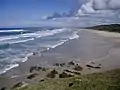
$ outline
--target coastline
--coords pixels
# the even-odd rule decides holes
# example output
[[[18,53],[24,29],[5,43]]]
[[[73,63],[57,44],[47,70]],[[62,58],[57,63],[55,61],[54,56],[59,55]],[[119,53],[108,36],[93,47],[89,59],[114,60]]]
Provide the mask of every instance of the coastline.
[[[8,87],[9,87],[13,86],[16,82],[20,81],[24,81],[28,83],[36,83],[37,79],[40,78],[46,78],[43,76],[47,74],[44,73],[33,80],[26,80],[26,76],[30,73],[29,71],[32,66],[36,66],[40,65],[40,66],[49,68],[50,70],[55,68],[56,70],[60,71],[67,68],[67,66],[63,67],[54,67],[54,64],[57,63],[67,63],[71,61],[75,61],[73,62],[78,63],[83,67],[83,71],[82,69],[81,74],[87,74],[97,72],[101,72],[113,69],[120,68],[119,62],[120,62],[118,59],[119,59],[119,55],[120,49],[118,46],[117,49],[117,53],[116,50],[116,44],[118,44],[118,42],[115,42],[116,38],[112,37],[108,36],[110,37],[107,38],[103,36],[98,33],[97,34],[91,30],[92,31],[87,30],[83,30],[78,32],[79,37],[78,39],[74,39],[70,40],[55,48],[52,48],[46,51],[41,52],[41,56],[38,56],[37,54],[30,56],[26,62],[22,63],[17,67],[14,68],[2,75],[3,76],[6,78],[8,78],[7,83],[4,81],[1,83],[8,85]],[[90,69],[90,70],[85,66],[90,62],[92,62],[93,60],[95,64],[101,64],[103,68],[99,69]],[[100,58],[103,58],[103,59],[99,61],[96,60]],[[112,49],[112,50],[109,54],[108,52]],[[114,59],[116,61],[111,61]],[[109,39],[114,38],[111,40]],[[117,38],[119,38],[120,39],[118,36]],[[106,56],[107,54],[107,57],[104,56]],[[102,57],[106,57],[104,58]],[[114,58],[111,58],[112,57]]]

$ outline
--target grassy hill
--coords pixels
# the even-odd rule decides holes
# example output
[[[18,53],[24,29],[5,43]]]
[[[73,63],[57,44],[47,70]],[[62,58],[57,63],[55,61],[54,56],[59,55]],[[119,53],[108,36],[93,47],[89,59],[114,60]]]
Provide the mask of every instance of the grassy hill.
[[[26,86],[20,89],[16,89],[19,90],[120,90],[120,69],[116,70],[114,70],[102,73],[91,74],[87,75],[82,75],[78,77],[69,78],[59,79],[48,79],[35,85],[32,85]]]
[[[104,31],[115,32],[119,32],[120,34],[120,24],[112,24],[110,25],[101,25],[92,27],[88,27],[88,28],[93,29]]]

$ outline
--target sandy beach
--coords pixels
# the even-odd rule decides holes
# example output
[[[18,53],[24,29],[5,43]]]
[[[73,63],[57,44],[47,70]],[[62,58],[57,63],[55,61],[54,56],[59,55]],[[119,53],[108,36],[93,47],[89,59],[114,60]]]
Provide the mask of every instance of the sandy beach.
[[[0,83],[0,87],[2,87],[4,86],[8,88],[8,90],[14,85],[18,82],[24,82],[28,84],[33,84],[38,82],[41,80],[46,78],[46,76],[50,71],[55,69],[56,70],[60,73],[65,70],[69,70],[73,71],[74,70],[72,65],[68,65],[71,63],[69,62],[73,62],[79,66],[82,67],[82,70],[75,70],[81,74],[88,74],[97,72],[101,72],[114,69],[120,68],[120,34],[116,33],[106,32],[102,31],[88,30],[80,30],[79,28],[78,32],[79,38],[67,41],[67,42],[55,48],[51,49],[47,51],[42,52],[41,55],[37,55],[37,53],[36,53],[32,56],[28,57],[28,59],[26,62],[22,63],[20,63],[19,67],[14,68],[5,73],[0,76],[1,80]],[[41,67],[42,67],[42,71],[35,71],[33,72],[39,74],[33,79],[26,79],[27,76],[31,74],[30,72],[30,68],[34,66]],[[47,69],[44,72],[43,68]],[[61,64],[61,66],[56,65],[58,64]]]

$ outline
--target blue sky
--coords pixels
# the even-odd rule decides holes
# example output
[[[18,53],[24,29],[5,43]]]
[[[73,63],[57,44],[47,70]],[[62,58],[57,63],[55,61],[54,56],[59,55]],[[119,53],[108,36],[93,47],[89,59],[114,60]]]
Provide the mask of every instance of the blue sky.
[[[1,28],[3,26],[16,26],[22,24],[26,22],[32,22],[41,20],[41,17],[46,16],[47,14],[47,16],[51,15],[55,12],[62,13],[66,13],[70,11],[72,9],[76,9],[78,6],[78,0],[0,0],[0,24]]]
[[[8,27],[27,27],[38,26],[36,27],[43,26],[59,26],[64,27],[69,26],[78,27],[89,26],[101,24],[120,23],[120,0],[0,0],[0,26],[1,28]],[[56,12],[58,13],[56,14],[52,14]],[[73,11],[71,14],[70,11]],[[63,14],[64,13],[66,14]]]

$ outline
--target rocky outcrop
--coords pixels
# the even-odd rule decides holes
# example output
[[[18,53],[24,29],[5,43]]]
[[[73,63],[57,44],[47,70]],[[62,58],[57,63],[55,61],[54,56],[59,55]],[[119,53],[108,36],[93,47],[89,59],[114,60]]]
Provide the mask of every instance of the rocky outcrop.
[[[32,66],[29,71],[31,72],[29,73],[33,73],[34,70],[36,70],[37,66]]]
[[[59,78],[66,78],[73,77],[73,75],[65,73],[66,72],[61,72],[63,73],[59,74]]]
[[[55,78],[56,75],[52,73],[48,73],[47,76],[47,78]]]
[[[31,79],[35,78],[38,74],[36,73],[34,73],[29,75],[28,74],[27,79]]]
[[[73,86],[73,83],[69,83],[69,87]]]
[[[47,75],[48,78],[55,78],[56,74],[58,74],[58,73],[55,69],[53,70],[49,73]]]
[[[96,64],[95,62],[91,62],[85,66],[89,67],[87,68],[93,68],[98,69],[102,68],[101,64]]]
[[[6,87],[2,87],[1,89],[0,87],[0,90],[6,90],[7,88]]]
[[[50,73],[57,74],[58,74],[58,73],[55,69],[50,72]]]
[[[102,66],[97,66],[89,65],[85,65],[90,68],[100,69],[101,67]]]
[[[47,69],[43,67],[39,66],[32,66],[29,71],[31,72],[29,73],[33,73],[35,71],[46,71]]]
[[[46,80],[45,79],[42,79],[38,82],[42,82]]]
[[[26,84],[24,83],[26,82],[19,82],[15,84],[11,89],[16,89],[21,87]]]
[[[69,63],[68,61],[68,65],[75,65],[75,62],[74,61],[70,61]]]
[[[83,69],[84,68],[79,65],[77,63],[73,69],[77,71],[82,71]]]
[[[81,73],[80,72],[72,71],[67,69],[63,71],[70,73],[77,75],[81,75]]]
[[[65,63],[55,63],[54,66],[61,67],[65,66]]]

